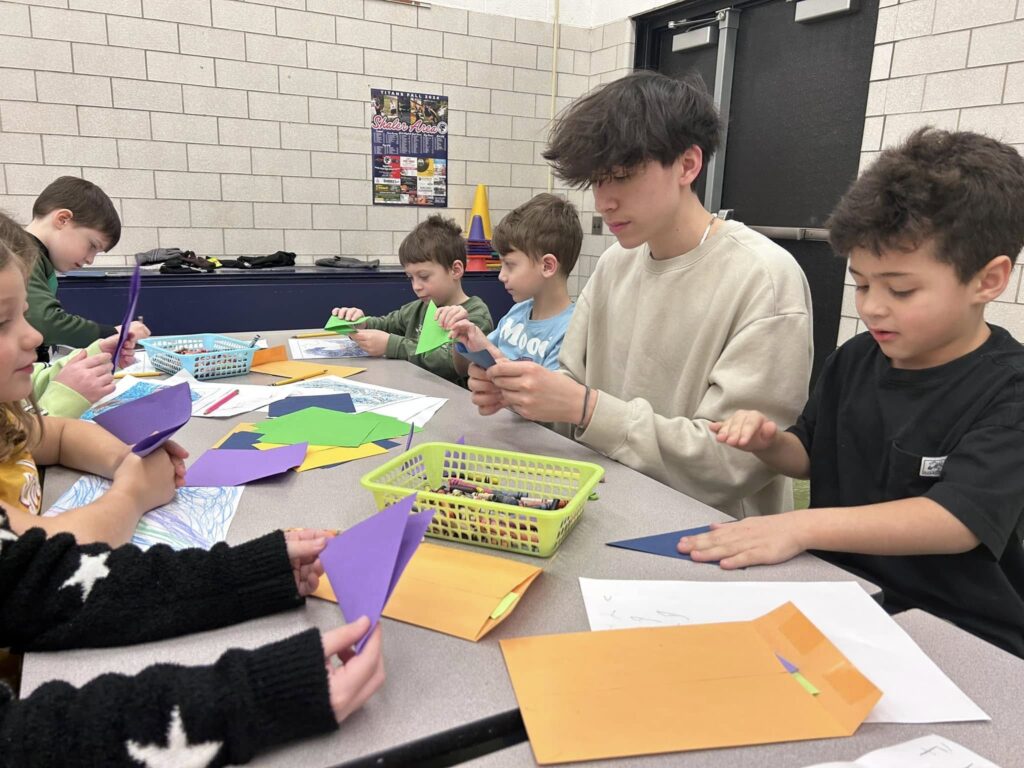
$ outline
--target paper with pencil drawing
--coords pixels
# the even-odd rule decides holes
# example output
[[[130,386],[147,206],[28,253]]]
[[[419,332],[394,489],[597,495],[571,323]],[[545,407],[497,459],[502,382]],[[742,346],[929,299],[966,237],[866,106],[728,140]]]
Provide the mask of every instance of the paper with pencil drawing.
[[[213,544],[224,541],[244,489],[243,487],[179,488],[175,498],[168,504],[150,511],[142,517],[137,526],[131,543],[146,550],[156,544],[166,544],[176,550],[195,548],[209,549]],[[80,477],[43,515],[52,516],[97,501],[110,487],[110,481],[91,475]]]

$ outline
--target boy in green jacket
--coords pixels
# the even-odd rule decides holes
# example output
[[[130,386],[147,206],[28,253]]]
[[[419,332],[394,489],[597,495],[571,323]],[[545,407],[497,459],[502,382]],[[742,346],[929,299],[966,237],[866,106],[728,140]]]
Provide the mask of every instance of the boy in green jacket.
[[[98,186],[81,178],[66,176],[57,179],[45,188],[33,205],[33,219],[25,229],[33,238],[40,253],[28,280],[28,320],[43,336],[43,346],[62,345],[74,347],[85,347],[95,341],[119,333],[119,326],[107,325],[67,312],[57,298],[57,272],[67,272],[93,263],[97,253],[113,248],[120,238],[121,223],[111,200]],[[132,322],[131,331],[136,340],[149,336],[149,330],[140,322]]]
[[[370,317],[351,338],[369,355],[410,361],[441,377],[462,384],[463,378],[456,369],[451,342],[418,356],[415,352],[429,303],[433,301],[437,307],[456,305],[465,308],[469,320],[487,334],[494,328],[488,307],[480,298],[467,296],[460,285],[465,269],[465,244],[460,228],[453,220],[434,215],[417,225],[399,246],[399,257],[418,299],[382,317]],[[332,309],[333,314],[343,319],[354,321],[365,316],[361,309],[350,307]]]

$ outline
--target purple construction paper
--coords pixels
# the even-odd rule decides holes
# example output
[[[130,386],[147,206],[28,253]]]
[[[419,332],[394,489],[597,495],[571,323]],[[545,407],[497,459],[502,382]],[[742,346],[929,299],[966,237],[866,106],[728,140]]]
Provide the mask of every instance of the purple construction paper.
[[[255,443],[260,442],[263,438],[262,434],[250,432],[239,432],[231,434],[218,448],[221,449],[230,449],[241,450],[243,449],[256,450]]]
[[[136,264],[130,281],[128,305],[122,323],[113,357],[113,371],[117,369],[122,350],[127,340],[130,330],[130,326],[135,314],[141,287],[141,264]]]
[[[184,382],[174,386],[161,388],[149,395],[126,403],[97,415],[95,421],[125,443],[135,445],[134,451],[141,456],[146,455],[164,442],[187,422],[191,415],[191,398],[188,383]]]
[[[777,652],[775,655],[784,667],[788,673],[796,673],[799,671],[797,667],[790,662],[779,654]]]
[[[310,407],[319,407],[331,410],[349,413],[355,413],[355,407],[350,393],[336,393],[335,394],[308,396],[291,396],[270,404],[269,409],[269,416],[274,417],[286,415]]]
[[[320,555],[320,560],[347,622],[352,622],[365,614],[371,621],[370,631],[355,645],[356,651],[360,651],[377,624],[393,588],[416,548],[429,521],[409,516],[416,497],[412,494],[352,527],[330,540]]]
[[[625,549],[687,560],[693,559],[688,555],[678,552],[676,546],[681,537],[706,533],[711,530],[710,525],[694,528],[620,541],[608,542],[607,545]],[[717,564],[718,561],[701,561],[702,563]]]
[[[465,438],[464,436],[460,436],[455,442],[460,445],[465,445]]]
[[[218,487],[243,485],[250,482],[285,472],[303,463],[308,446],[306,442],[267,450],[227,449],[220,448],[208,450],[190,467],[186,470],[185,485],[191,487]]]
[[[415,423],[410,424],[410,429],[405,446],[406,451],[410,450],[414,435],[415,431]]]

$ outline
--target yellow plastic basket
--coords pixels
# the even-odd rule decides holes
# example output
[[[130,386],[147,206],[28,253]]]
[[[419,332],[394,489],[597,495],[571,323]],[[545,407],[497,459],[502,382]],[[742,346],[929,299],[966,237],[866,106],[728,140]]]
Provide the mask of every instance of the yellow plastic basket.
[[[418,496],[413,510],[436,510],[426,535],[497,549],[544,557],[552,555],[578,521],[585,503],[604,473],[603,468],[595,464],[451,443],[422,443],[363,476],[361,484],[373,493],[377,507],[381,509],[415,492]],[[565,499],[570,502],[559,510],[541,510],[433,492],[452,476],[476,485],[505,492],[520,491],[545,499]]]

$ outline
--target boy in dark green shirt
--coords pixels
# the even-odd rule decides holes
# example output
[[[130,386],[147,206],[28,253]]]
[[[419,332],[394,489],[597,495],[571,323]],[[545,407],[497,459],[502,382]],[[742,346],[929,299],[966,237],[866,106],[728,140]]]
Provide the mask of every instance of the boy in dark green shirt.
[[[384,316],[369,318],[351,338],[370,355],[410,361],[441,377],[462,384],[462,379],[455,367],[451,342],[418,356],[415,352],[429,303],[433,301],[438,308],[457,304],[465,309],[469,319],[487,335],[494,327],[487,305],[477,297],[468,297],[462,289],[461,279],[465,271],[465,243],[459,226],[452,220],[433,214],[406,236],[399,248],[399,260],[411,282],[418,299]],[[365,316],[361,308],[341,307],[331,310],[334,315],[347,320],[356,320]]]
[[[57,297],[57,273],[71,271],[93,263],[97,253],[113,248],[120,238],[121,226],[120,219],[109,197],[95,184],[77,177],[65,176],[59,178],[46,187],[34,203],[32,221],[25,229],[34,238],[40,254],[29,277],[27,288],[29,309],[26,319],[43,335],[44,348],[54,345],[86,347],[96,340],[119,333],[119,327],[96,322],[65,311]],[[132,322],[131,332],[136,340],[149,336],[149,330],[140,322]]]

